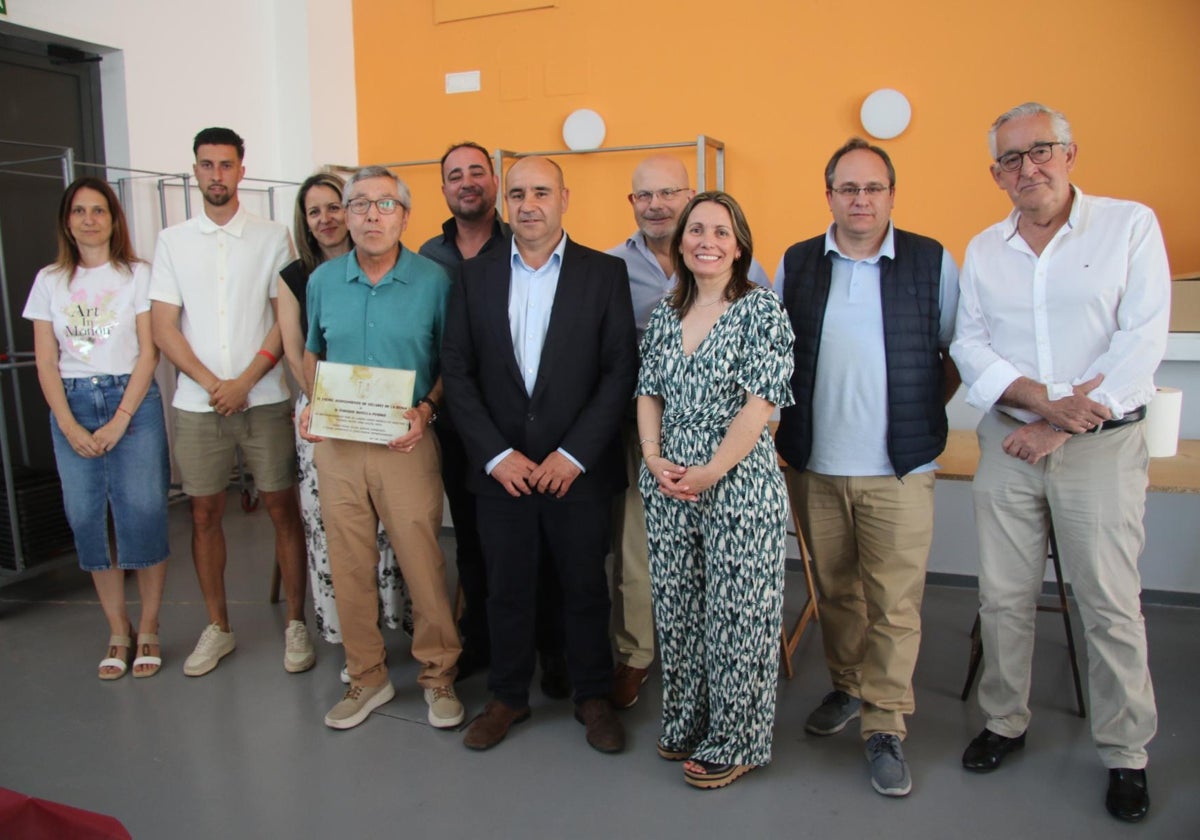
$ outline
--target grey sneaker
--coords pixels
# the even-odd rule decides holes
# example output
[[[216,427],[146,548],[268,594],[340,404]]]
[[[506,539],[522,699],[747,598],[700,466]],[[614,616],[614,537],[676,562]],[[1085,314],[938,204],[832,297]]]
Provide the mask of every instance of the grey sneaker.
[[[865,751],[870,768],[872,786],[879,793],[886,796],[900,797],[906,795],[911,791],[912,783],[907,763],[904,758],[900,740],[897,736],[885,733],[876,733],[867,741]]]
[[[298,673],[311,669],[315,663],[315,653],[310,635],[304,623],[298,620],[293,620],[288,623],[285,633],[285,649],[284,666],[286,671],[290,673]]]
[[[435,728],[452,728],[460,724],[464,718],[464,708],[458,698],[452,685],[447,685],[424,690],[424,698],[428,706],[428,722]]]
[[[349,688],[342,699],[325,716],[324,721],[327,726],[336,729],[350,729],[364,722],[373,710],[394,699],[394,689],[390,681],[378,686],[369,686],[359,685]]]
[[[203,631],[192,654],[186,658],[183,669],[185,675],[195,677],[204,675],[216,668],[220,660],[235,649],[236,643],[233,631],[223,632],[217,624],[210,624]]]
[[[831,735],[842,731],[850,721],[861,717],[861,700],[839,690],[834,690],[826,695],[819,706],[808,716],[804,727],[807,732],[817,735]]]

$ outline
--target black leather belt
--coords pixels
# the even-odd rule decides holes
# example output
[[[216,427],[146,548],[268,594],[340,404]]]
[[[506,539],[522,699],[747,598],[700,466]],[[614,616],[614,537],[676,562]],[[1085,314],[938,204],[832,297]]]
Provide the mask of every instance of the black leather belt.
[[[1085,433],[1094,433],[1114,429],[1126,425],[1142,421],[1146,417],[1147,409],[1145,404],[1132,411],[1128,412],[1121,418],[1106,421],[1086,431]]]

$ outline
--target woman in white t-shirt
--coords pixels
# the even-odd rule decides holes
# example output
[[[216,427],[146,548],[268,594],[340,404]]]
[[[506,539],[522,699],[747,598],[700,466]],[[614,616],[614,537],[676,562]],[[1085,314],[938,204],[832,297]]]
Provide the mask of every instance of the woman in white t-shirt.
[[[58,212],[58,260],[38,273],[23,314],[33,322],[38,379],[51,412],[51,431],[66,511],[82,569],[90,572],[110,628],[108,650],[97,671],[101,680],[114,680],[126,674],[133,651],[132,626],[124,598],[125,570],[135,570],[142,604],[133,677],[152,677],[162,666],[157,623],[168,556],[167,525],[168,453],[161,397],[153,378],[158,356],[150,329],[149,267],[134,255],[123,211],[107,182],[87,176],[74,181],[65,192]],[[116,541],[116,557],[110,556],[109,515]]]

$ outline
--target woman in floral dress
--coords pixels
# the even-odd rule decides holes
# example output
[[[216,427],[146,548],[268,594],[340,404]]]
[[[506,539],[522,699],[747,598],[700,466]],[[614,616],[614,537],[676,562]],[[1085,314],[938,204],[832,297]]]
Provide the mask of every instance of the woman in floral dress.
[[[638,426],[644,460],[639,483],[645,500],[653,602],[663,669],[663,712],[659,754],[670,760],[684,760],[685,781],[699,788],[721,787],[770,760],[777,682],[788,498],[767,423],[775,407],[791,405],[792,331],[776,297],[748,281],[753,241],[739,205],[724,192],[706,192],[693,197],[672,240],[678,284],[653,314],[643,341],[638,396]]]

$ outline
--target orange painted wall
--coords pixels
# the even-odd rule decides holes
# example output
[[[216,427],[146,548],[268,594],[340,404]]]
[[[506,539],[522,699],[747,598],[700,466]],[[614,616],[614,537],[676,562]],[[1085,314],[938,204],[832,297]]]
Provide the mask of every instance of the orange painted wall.
[[[1081,152],[1073,179],[1087,192],[1137,199],[1153,207],[1162,221],[1174,273],[1200,270],[1200,149],[1200,3],[1195,0],[1095,0],[1073,3],[974,4],[955,0],[740,0],[557,0],[555,8],[434,24],[435,0],[354,0],[360,162],[437,158],[450,142],[471,137],[488,146],[524,150],[562,149],[561,121],[576,108],[595,108],[607,121],[606,146],[688,140],[703,132],[728,143],[726,188],[742,202],[756,237],[756,254],[771,273],[787,245],[822,231],[830,219],[823,192],[822,169],[834,147],[861,130],[857,115],[863,97],[880,86],[900,89],[913,104],[913,122],[902,136],[884,143],[898,168],[897,224],[941,239],[960,261],[969,237],[1008,212],[1009,204],[987,174],[986,129],[996,115],[1031,98],[1062,109],[1071,120]],[[565,227],[575,239],[598,248],[611,247],[634,229],[626,195],[636,152],[561,158],[572,197]],[[446,214],[435,166],[405,170],[417,204],[406,242],[415,246],[438,230]],[[445,95],[444,73],[478,69],[482,75],[481,93]],[[694,154],[680,153],[694,171]]]

